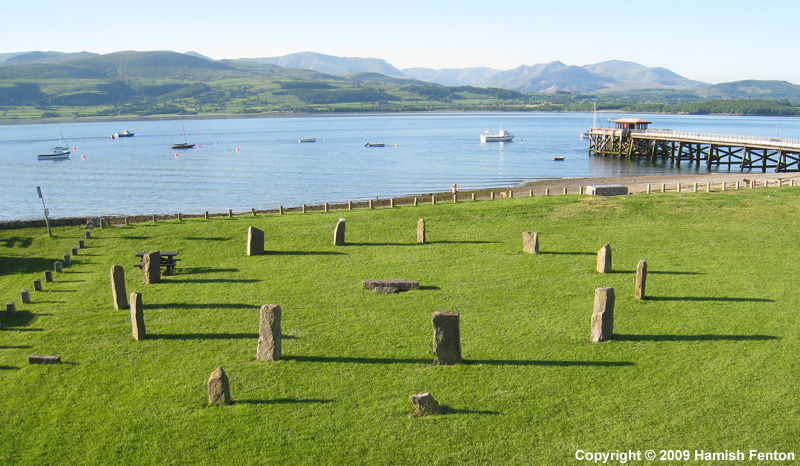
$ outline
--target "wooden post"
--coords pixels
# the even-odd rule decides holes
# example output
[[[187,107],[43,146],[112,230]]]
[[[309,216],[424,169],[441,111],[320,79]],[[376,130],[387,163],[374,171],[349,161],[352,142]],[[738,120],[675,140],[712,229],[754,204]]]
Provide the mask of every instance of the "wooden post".
[[[696,193],[698,188],[698,183],[695,182],[693,185],[693,191],[691,191]]]
[[[457,202],[457,194],[454,194],[452,195],[453,203],[455,203]]]
[[[206,211],[204,213],[204,217],[207,221],[209,218],[209,213],[210,212]]]
[[[711,192],[711,183],[709,182],[707,182],[706,187],[706,192]]]
[[[324,204],[324,212],[326,212],[326,214],[329,210],[329,204],[330,203],[326,202]]]
[[[492,192],[494,191],[490,192],[490,200],[494,200],[495,198],[494,192]]]
[[[415,196],[413,198],[413,206],[418,206],[418,198],[419,197]]]
[[[254,218],[255,216],[256,218],[256,212],[254,208],[251,208],[251,212]]]
[[[233,213],[231,208],[230,210],[229,208],[228,213],[229,218],[233,218]]]
[[[279,208],[279,215],[283,215],[284,213],[284,206],[280,205]]]
[[[676,188],[677,192],[680,193],[681,191],[681,184],[682,183],[678,182]]]
[[[302,204],[302,213],[305,214],[306,212],[306,204]]]
[[[666,192],[666,184],[662,183],[661,186],[661,192],[664,193]]]
[[[352,201],[348,201],[348,209],[349,211],[352,210]]]
[[[392,198],[390,198],[390,208],[394,208],[394,199]]]
[[[651,194],[651,185],[649,184],[647,184],[646,191],[647,194]]]
[[[549,188],[546,188],[545,191],[545,196],[549,196],[550,195],[550,191]]]
[[[474,201],[476,200],[476,194],[473,192],[471,195],[471,200]]]
[[[533,197],[533,190],[531,190],[533,189],[529,190],[529,197]]]
[[[436,204],[436,200],[435,195],[432,194],[431,197],[431,204],[434,205]]]
[[[569,188],[565,187],[563,189],[563,195],[567,195],[568,193],[568,189]]]

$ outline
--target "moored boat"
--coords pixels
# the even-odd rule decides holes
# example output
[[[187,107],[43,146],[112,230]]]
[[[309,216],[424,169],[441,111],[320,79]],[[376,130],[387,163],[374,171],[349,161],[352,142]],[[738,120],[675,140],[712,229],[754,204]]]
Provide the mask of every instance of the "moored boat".
[[[562,156],[558,156],[551,159],[554,161],[564,161],[565,158]]]
[[[196,145],[188,143],[187,136],[186,138],[185,128],[183,124],[183,121],[181,121],[182,128],[185,142],[183,143],[174,144],[172,145],[172,149],[188,149],[192,148]]]
[[[37,159],[42,160],[53,160],[68,159],[71,153],[69,147],[61,134],[59,129],[57,129],[61,145],[57,146],[51,146],[50,152],[42,154],[37,154]]]
[[[316,142],[316,138],[306,138],[302,139],[299,139],[298,143],[311,143]]]
[[[384,147],[385,145],[385,143],[369,143],[369,142],[365,144],[365,147]]]
[[[126,137],[133,137],[134,135],[134,133],[129,131],[130,130],[126,129],[121,133],[115,133],[115,135],[113,135],[117,138]]]
[[[502,128],[500,128],[499,134],[492,134],[488,131],[485,131],[480,137],[481,143],[492,142],[508,142],[513,141],[514,135],[510,133]]]

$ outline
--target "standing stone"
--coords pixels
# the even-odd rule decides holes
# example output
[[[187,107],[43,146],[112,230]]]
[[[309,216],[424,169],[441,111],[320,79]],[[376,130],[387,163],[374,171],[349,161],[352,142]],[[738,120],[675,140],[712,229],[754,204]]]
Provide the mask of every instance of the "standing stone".
[[[126,303],[126,298],[127,296],[124,275],[124,270],[122,266],[118,265],[115,265],[110,268],[111,290],[115,309],[120,310],[124,309],[128,303]]]
[[[417,243],[420,244],[425,244],[426,242],[426,229],[425,220],[421,218],[418,220],[417,231]]]
[[[64,257],[64,264],[67,265],[71,265],[71,257],[69,254],[65,254]]]
[[[452,365],[462,362],[461,346],[460,341],[460,334],[459,313],[450,311],[437,311],[433,313],[434,336],[433,341],[434,365]]]
[[[340,218],[337,223],[335,228],[334,235],[334,245],[339,246],[345,246],[345,218]]]
[[[130,301],[129,301],[131,317],[132,331],[133,339],[138,341],[146,338],[146,332],[143,314],[142,294],[138,292],[130,293]]]
[[[40,279],[35,279],[34,282],[34,291],[43,291],[42,283]]]
[[[256,360],[276,361],[281,359],[281,309],[279,305],[269,304],[264,304],[260,310],[259,333]]]
[[[612,269],[612,264],[611,249],[610,244],[606,244],[597,252],[597,273],[610,273]]]
[[[635,288],[635,299],[640,300],[645,299],[645,290],[647,270],[647,262],[644,260],[640,260],[637,266]]]
[[[55,263],[54,261],[54,270],[58,273],[62,273],[63,271],[62,263],[60,261],[56,261]]]
[[[90,239],[92,238],[91,231],[86,231],[85,234],[85,239]]]
[[[14,315],[16,312],[16,306],[14,302],[8,302],[7,305],[6,311],[7,315]]]
[[[431,414],[436,414],[440,412],[440,405],[429,392],[423,392],[409,396],[415,407],[415,415],[421,416]]]
[[[523,232],[523,249],[525,253],[532,254],[539,254],[538,232]]]
[[[53,278],[52,271],[48,270],[45,270],[44,275],[45,273],[45,281],[49,283],[54,281]]]
[[[259,255],[264,254],[264,232],[258,228],[252,227],[248,227],[247,246],[247,256]]]
[[[229,381],[225,372],[222,367],[219,367],[210,374],[207,384],[208,399],[209,404],[224,405],[231,405],[233,402],[230,391]]]
[[[614,289],[611,287],[600,287],[596,289],[594,300],[594,307],[591,322],[591,342],[602,342],[613,338],[613,315],[615,299]]]
[[[80,249],[84,249],[85,247],[85,240],[81,239],[80,241],[79,239],[79,247]]]
[[[151,251],[144,254],[142,261],[143,283],[146,284],[152,284],[160,281],[160,251]]]
[[[71,250],[72,256],[78,256],[78,248],[72,248]]]
[[[30,294],[28,290],[21,290],[20,294],[22,303],[26,304],[31,303]]]

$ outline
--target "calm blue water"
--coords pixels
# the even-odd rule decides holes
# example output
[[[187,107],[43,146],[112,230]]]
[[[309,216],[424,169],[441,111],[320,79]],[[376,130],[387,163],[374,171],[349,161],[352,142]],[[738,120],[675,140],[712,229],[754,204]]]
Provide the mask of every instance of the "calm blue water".
[[[129,121],[17,125],[0,125],[0,216],[1,220],[41,218],[43,210],[35,188],[41,186],[51,217],[219,212],[292,206],[446,191],[455,182],[464,190],[512,185],[533,179],[689,172],[696,169],[589,157],[586,142],[578,135],[592,125],[591,113],[448,113],[285,117],[236,119],[184,120],[188,140],[198,145],[195,149],[176,151],[169,146],[184,141],[180,121]],[[598,114],[598,126],[606,126],[609,120],[624,116],[640,116],[654,121],[652,128],[764,136],[800,138],[800,119],[759,117]],[[39,161],[35,156],[57,143],[59,129],[73,150],[70,161]],[[515,142],[480,144],[479,135],[486,130],[496,133],[501,126],[517,135]],[[110,139],[109,135],[127,129],[136,133],[133,138]],[[385,142],[385,148],[364,148],[365,142]],[[298,144],[299,138],[317,137],[317,143]],[[565,162],[552,162],[552,156],[565,156]]]

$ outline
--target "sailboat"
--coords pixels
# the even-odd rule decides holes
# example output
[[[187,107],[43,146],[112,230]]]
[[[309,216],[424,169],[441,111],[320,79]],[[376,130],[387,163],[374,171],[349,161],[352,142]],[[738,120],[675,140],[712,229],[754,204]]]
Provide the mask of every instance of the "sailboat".
[[[186,149],[193,148],[195,144],[189,144],[186,136],[185,129],[183,122],[182,120],[181,123],[185,142],[172,145],[171,147],[174,149]]]
[[[581,133],[581,139],[587,139],[589,138],[589,134],[591,130],[597,127],[597,119],[596,102],[594,102],[593,105],[593,124],[591,129],[585,132]]]
[[[57,128],[58,133],[59,137],[60,145],[56,146],[51,146],[50,152],[42,154],[37,155],[37,159],[42,160],[53,160],[68,159],[71,153],[67,144],[60,132],[60,129]]]

